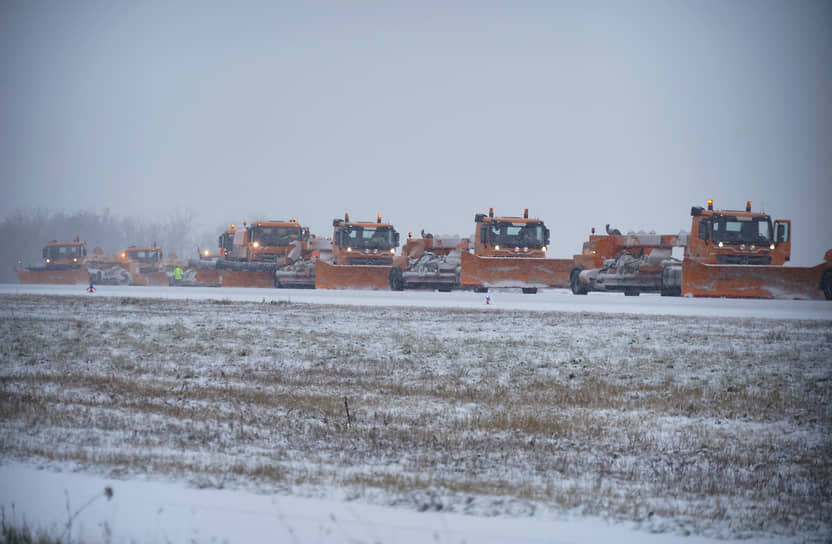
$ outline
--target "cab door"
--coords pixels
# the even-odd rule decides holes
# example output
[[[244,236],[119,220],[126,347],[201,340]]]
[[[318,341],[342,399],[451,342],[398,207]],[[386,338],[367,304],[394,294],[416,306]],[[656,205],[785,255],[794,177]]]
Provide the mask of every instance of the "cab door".
[[[776,220],[774,223],[773,241],[774,249],[771,254],[772,258],[771,265],[782,265],[790,260],[790,256],[791,244],[790,240],[791,228],[791,220]]]

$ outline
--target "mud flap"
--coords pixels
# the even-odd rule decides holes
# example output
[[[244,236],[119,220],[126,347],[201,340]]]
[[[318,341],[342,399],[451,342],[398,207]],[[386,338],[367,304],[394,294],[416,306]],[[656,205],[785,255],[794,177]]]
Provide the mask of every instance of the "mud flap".
[[[480,257],[464,251],[461,257],[461,287],[468,289],[488,287],[523,288],[568,288],[570,273],[575,266],[572,259],[555,259],[512,257]]]
[[[315,287],[319,289],[357,289],[390,290],[388,278],[392,266],[386,265],[334,265],[319,259],[316,263],[315,276]]]
[[[822,276],[828,265],[823,264],[812,267],[797,267],[750,265],[705,265],[687,258],[682,264],[682,283],[681,292],[683,296],[774,299],[809,299],[822,300],[824,296],[821,286]]]

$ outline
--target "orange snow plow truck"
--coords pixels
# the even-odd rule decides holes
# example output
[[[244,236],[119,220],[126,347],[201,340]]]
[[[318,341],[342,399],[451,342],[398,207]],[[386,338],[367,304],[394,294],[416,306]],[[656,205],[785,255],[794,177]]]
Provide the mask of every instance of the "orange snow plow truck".
[[[572,259],[546,259],[546,247],[549,242],[549,230],[541,219],[529,218],[528,209],[524,211],[523,217],[495,217],[491,207],[488,214],[476,214],[473,252],[468,238],[434,238],[430,236],[406,244],[402,256],[390,272],[389,283],[392,290],[401,290],[407,288],[434,288],[444,291],[456,288],[486,291],[490,288],[520,288],[525,293],[536,293],[539,287],[567,287],[570,270],[574,267]]]
[[[343,219],[333,219],[333,236],[330,256],[326,259],[323,255],[317,261],[315,269],[315,288],[332,289],[370,289],[381,290],[388,289],[388,275],[399,244],[399,234],[391,224],[383,222],[379,213],[375,222],[351,222],[348,212]]]
[[[547,259],[546,253],[550,232],[542,220],[528,217],[528,209],[524,210],[523,217],[495,217],[491,207],[488,214],[475,214],[474,253],[462,252],[460,286],[464,289],[473,289],[486,292],[489,288],[521,288],[524,293],[536,293],[538,288],[555,287],[567,287],[569,274],[573,266],[573,259]]]
[[[101,248],[97,248],[93,256],[88,259],[87,264],[90,282],[95,284],[118,285],[170,285],[170,280],[162,264],[162,249],[154,245],[147,247],[131,246],[115,256],[105,256]]]
[[[234,225],[219,236],[219,255],[214,259],[205,258],[204,253],[198,262],[190,264],[197,270],[197,281],[218,284],[223,287],[279,287],[312,288],[315,284],[314,259],[316,255],[316,241],[311,239],[309,229],[300,225],[296,219],[287,220],[256,221],[250,225],[243,221],[243,228],[239,229]]]
[[[747,203],[745,211],[713,210],[713,201],[709,199],[707,209],[695,206],[691,210],[692,223],[689,236],[678,236],[676,242],[685,248],[683,260],[673,259],[664,253],[635,255],[625,251],[599,268],[579,271],[571,286],[574,293],[583,295],[588,291],[622,291],[630,296],[643,292],[659,292],[663,295],[677,295],[702,297],[832,299],[832,250],[826,252],[824,263],[813,267],[789,267],[783,265],[791,259],[791,220],[772,220],[768,214],[751,211],[751,202]]]
[[[751,211],[751,201],[747,203],[745,211],[713,211],[713,202],[709,199],[707,209],[693,207],[691,211],[692,221],[691,233],[681,268],[681,294],[700,297],[811,299],[832,299],[832,250],[826,251],[824,263],[811,267],[797,267],[783,266],[791,257],[791,220],[771,220],[767,214]]]
[[[20,263],[14,267],[20,283],[31,284],[85,284],[89,282],[89,275],[86,264],[87,248],[86,243],[81,241],[77,238],[73,241],[51,241],[42,249],[42,265],[25,267]]]

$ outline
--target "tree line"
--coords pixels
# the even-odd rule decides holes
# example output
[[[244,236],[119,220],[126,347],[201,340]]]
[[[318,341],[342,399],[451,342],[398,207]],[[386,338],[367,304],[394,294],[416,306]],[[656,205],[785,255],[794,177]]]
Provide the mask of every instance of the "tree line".
[[[108,209],[101,211],[52,212],[38,209],[27,213],[19,212],[4,219],[0,225],[0,264],[0,282],[7,283],[18,282],[13,266],[39,264],[42,259],[42,248],[51,240],[66,241],[74,240],[76,236],[87,243],[90,255],[98,247],[102,248],[105,254],[114,254],[132,245],[148,246],[156,242],[167,257],[174,252],[182,258],[196,258],[197,246],[214,248],[216,242],[208,242],[217,236],[213,233],[195,234],[193,213],[185,211],[160,219],[121,218],[111,214]]]

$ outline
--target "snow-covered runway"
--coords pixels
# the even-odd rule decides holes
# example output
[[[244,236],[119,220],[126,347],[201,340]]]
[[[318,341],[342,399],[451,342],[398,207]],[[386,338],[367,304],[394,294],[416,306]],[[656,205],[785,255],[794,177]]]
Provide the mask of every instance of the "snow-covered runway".
[[[299,303],[371,306],[450,308],[470,308],[489,307],[511,310],[604,313],[618,314],[790,319],[832,319],[832,301],[713,299],[705,298],[665,297],[652,294],[630,297],[617,293],[591,293],[585,296],[578,296],[565,289],[542,290],[535,295],[523,294],[518,291],[498,291],[490,294],[490,303],[486,306],[485,295],[467,291],[444,293],[429,291],[408,291],[402,292],[355,290],[316,290],[240,288],[114,286],[98,286],[95,293],[88,296],[103,296],[202,300],[211,299],[258,302],[285,301]],[[89,295],[83,286],[0,284],[0,294]]]

